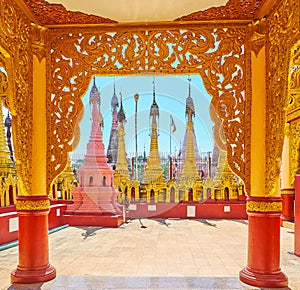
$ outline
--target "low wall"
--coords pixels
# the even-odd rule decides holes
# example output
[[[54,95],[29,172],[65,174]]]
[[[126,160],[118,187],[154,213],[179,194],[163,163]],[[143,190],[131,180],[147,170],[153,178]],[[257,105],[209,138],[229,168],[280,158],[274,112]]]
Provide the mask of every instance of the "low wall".
[[[127,213],[127,218],[178,218],[187,219],[185,218],[194,219],[247,219],[246,206],[244,202],[240,202],[200,203],[193,202],[181,203],[134,203],[129,204],[129,210]],[[0,208],[0,246],[18,240],[18,218],[15,206],[8,206],[10,207]],[[64,215],[67,205],[72,203],[72,201],[66,200],[60,200],[56,201],[51,201],[51,206],[49,214],[49,230],[64,225],[66,222]]]
[[[245,202],[241,203],[195,203],[176,203],[172,204],[158,203],[148,204],[150,203],[131,203],[129,207],[128,218],[180,218],[184,219],[188,218],[193,219],[247,219],[246,206]]]
[[[14,241],[18,240],[18,218],[15,206],[11,206],[7,207],[0,207],[0,245],[4,245]],[[72,201],[57,200],[59,201],[51,201],[51,205],[49,215],[49,230],[58,227],[62,226],[64,223],[63,219],[63,215],[66,209],[68,203],[72,203]]]

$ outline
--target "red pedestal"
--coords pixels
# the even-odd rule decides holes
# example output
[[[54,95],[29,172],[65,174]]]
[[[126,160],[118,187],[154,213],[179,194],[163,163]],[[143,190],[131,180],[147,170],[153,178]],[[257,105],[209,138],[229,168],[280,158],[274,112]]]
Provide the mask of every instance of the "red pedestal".
[[[293,222],[294,220],[294,197],[295,197],[294,193],[294,189],[283,189],[282,191],[286,192],[284,194],[281,194],[282,200],[282,209],[281,220],[286,221]],[[291,193],[287,193],[287,192],[289,192]]]
[[[273,288],[286,287],[288,284],[288,277],[280,270],[280,212],[256,211],[258,212],[248,211],[248,265],[240,273],[240,280],[247,284],[258,287]],[[280,199],[272,198],[248,198],[247,200],[258,204],[259,209],[263,210],[266,205],[265,209],[272,208],[268,204],[280,202]]]
[[[300,175],[296,175],[295,178],[295,215],[294,236],[294,251],[295,255],[300,256]]]
[[[18,197],[17,200],[23,202],[25,205],[24,209],[18,209],[19,225],[19,263],[16,270],[11,273],[11,283],[23,283],[27,284],[32,283],[39,283],[48,281],[56,277],[56,268],[49,264],[48,241],[48,215],[49,209],[38,209],[40,205],[45,204],[49,198],[45,196],[43,197]],[[32,208],[36,205],[38,210]],[[29,209],[25,208],[27,203]]]

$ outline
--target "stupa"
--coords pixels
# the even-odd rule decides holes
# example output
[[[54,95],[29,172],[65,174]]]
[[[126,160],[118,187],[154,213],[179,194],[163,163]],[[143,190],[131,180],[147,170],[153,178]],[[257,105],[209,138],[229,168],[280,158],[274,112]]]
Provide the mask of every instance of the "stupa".
[[[163,201],[166,189],[166,182],[161,164],[158,147],[158,128],[159,108],[156,102],[155,93],[155,84],[153,79],[153,102],[150,109],[151,131],[150,152],[142,183],[142,197],[146,198],[147,202],[158,202]]]
[[[191,79],[189,79],[189,94],[186,100],[186,108],[187,124],[186,129],[184,150],[183,167],[180,177],[179,184],[179,197],[180,201],[191,201],[196,200],[203,199],[203,196],[200,196],[201,188],[202,183],[197,170],[195,148],[195,144],[196,140],[194,130],[193,118],[195,115],[195,110],[193,100],[191,96],[191,90],[190,83]],[[199,154],[197,148],[197,154]]]
[[[113,171],[110,165],[108,164],[102,137],[103,119],[100,109],[100,93],[96,86],[94,77],[94,81],[90,95],[90,103],[92,106],[92,127],[86,154],[84,158],[84,162],[78,170],[79,187],[74,188],[73,192],[74,204],[68,206],[64,217],[66,222],[71,225],[102,226],[113,227],[117,227],[123,223],[123,219],[122,212],[117,203],[117,192],[113,185]]]

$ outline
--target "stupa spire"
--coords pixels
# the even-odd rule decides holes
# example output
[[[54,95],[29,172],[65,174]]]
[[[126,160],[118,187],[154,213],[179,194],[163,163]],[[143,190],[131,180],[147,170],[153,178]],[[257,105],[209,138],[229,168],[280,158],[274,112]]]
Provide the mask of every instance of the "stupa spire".
[[[118,99],[116,94],[115,81],[114,84],[114,90],[113,95],[111,100],[112,116],[112,124],[111,129],[109,142],[107,150],[107,153],[108,163],[113,164],[115,164],[117,160],[118,150],[118,114],[117,109],[119,106]]]
[[[124,137],[125,136],[124,129],[124,123],[126,122],[126,118],[124,110],[123,111],[122,95],[120,94],[121,95],[121,99],[120,103],[121,103],[119,112],[118,113],[119,126],[118,131],[118,139],[119,141],[117,159],[116,166],[115,175],[121,175],[128,179],[129,179],[129,173],[128,166],[126,158],[126,153]]]
[[[158,124],[159,112],[159,108],[156,102],[155,93],[155,80],[153,80],[153,102],[150,109],[151,132],[150,152],[146,169],[145,174],[143,179],[143,183],[147,183],[157,179],[161,176],[163,176],[163,170],[160,164],[160,158],[158,148]]]
[[[191,95],[191,89],[190,84],[191,80],[189,77],[189,91],[188,96],[186,100],[186,112],[187,120],[185,140],[185,147],[184,162],[182,171],[180,179],[180,183],[184,182],[186,183],[187,181],[191,182],[195,181],[199,179],[196,163],[195,150],[195,146],[194,142],[195,140],[194,127],[193,118],[195,114],[194,104]]]

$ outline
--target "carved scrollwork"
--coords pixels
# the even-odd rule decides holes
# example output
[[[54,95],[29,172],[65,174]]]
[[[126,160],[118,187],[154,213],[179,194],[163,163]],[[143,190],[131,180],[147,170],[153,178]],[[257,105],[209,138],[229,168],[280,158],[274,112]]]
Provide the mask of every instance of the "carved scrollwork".
[[[197,73],[201,75],[208,93],[212,96],[212,104],[221,120],[228,154],[228,161],[233,171],[244,180],[246,175],[245,170],[245,143],[250,141],[245,136],[245,123],[250,124],[245,113],[246,83],[246,54],[244,48],[246,36],[246,26],[234,26],[230,25],[225,28],[219,27],[211,28],[198,26],[197,30],[183,26],[167,28],[158,26],[150,29],[146,26],[136,29],[119,26],[99,29],[91,28],[53,29],[49,30],[49,44],[50,58],[48,62],[48,118],[50,122],[48,128],[48,160],[52,161],[48,166],[48,185],[64,168],[67,162],[67,152],[71,151],[74,139],[74,130],[78,130],[78,123],[77,116],[83,109],[81,98],[84,94],[93,75],[149,73],[164,73],[168,74],[181,73]]]
[[[91,24],[104,23],[116,23],[116,21],[98,16],[84,14],[86,13],[69,11],[61,4],[51,4],[44,0],[24,0],[28,7],[31,9],[42,25],[61,24],[86,24],[93,23]]]
[[[174,21],[193,21],[214,20],[218,20],[239,19],[237,20],[246,19],[254,19],[255,13],[259,8],[261,6],[262,0],[245,1],[241,0],[229,0],[225,6],[217,7],[212,7],[206,10],[192,13],[188,15],[178,18]]]
[[[261,213],[270,212],[282,212],[282,202],[272,202],[254,201],[247,201],[246,206],[247,211],[252,212],[263,212]]]
[[[266,47],[267,87],[266,124],[266,168],[269,168],[266,172],[266,186],[265,191],[267,196],[275,196],[279,178],[281,153],[282,152],[286,114],[286,110],[290,100],[287,92],[288,88],[289,62],[291,49],[299,38],[300,4],[298,0],[283,0],[279,5],[267,19],[267,24],[268,30]]]
[[[29,195],[31,191],[31,179],[32,173],[31,169],[32,151],[32,72],[32,63],[30,33],[30,22],[25,16],[20,8],[12,1],[4,0],[0,0],[0,52],[5,50],[7,52],[1,54],[6,65],[7,79],[10,89],[4,101],[6,105],[9,109],[12,115],[14,144],[17,168],[21,189],[19,194]]]

